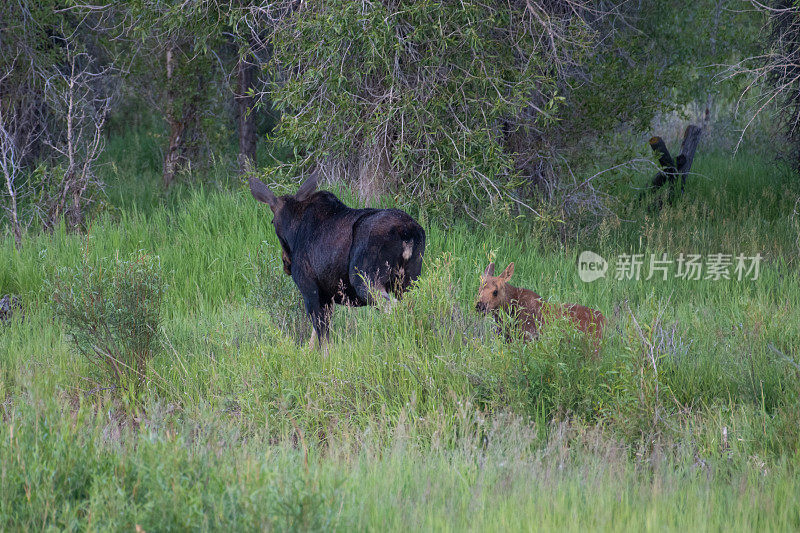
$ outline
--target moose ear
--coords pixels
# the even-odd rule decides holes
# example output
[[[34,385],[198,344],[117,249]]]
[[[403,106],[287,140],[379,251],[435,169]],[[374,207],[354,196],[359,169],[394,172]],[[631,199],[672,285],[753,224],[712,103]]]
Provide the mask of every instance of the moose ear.
[[[271,190],[262,182],[256,178],[250,178],[249,183],[251,192],[254,198],[260,202],[268,204],[270,208],[274,211],[278,205],[279,200]]]
[[[485,271],[482,276],[484,278],[494,276],[495,269],[495,265],[492,261],[487,267]]]
[[[510,279],[514,272],[514,268],[515,266],[513,262],[511,262],[503,272],[500,277],[505,280],[506,280]]]
[[[316,191],[318,184],[318,180],[319,174],[318,170],[313,172],[311,176],[301,185],[296,194],[295,197],[296,200],[301,201],[307,199],[310,195]]]

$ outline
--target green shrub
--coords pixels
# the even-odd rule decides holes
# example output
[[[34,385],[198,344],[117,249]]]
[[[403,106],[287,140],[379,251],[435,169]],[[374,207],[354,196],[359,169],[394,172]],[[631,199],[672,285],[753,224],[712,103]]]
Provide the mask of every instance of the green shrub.
[[[165,287],[158,258],[138,251],[125,259],[117,257],[97,261],[87,260],[75,268],[63,267],[58,269],[52,283],[52,295],[55,312],[63,321],[77,351],[88,357],[114,386],[126,391],[138,392],[146,380],[147,364],[153,353],[161,317],[161,304]]]
[[[609,387],[617,378],[612,369],[611,362],[592,355],[592,346],[582,333],[564,321],[558,321],[546,328],[536,342],[521,342],[511,344],[504,355],[500,372],[505,392],[521,411],[529,415],[548,421],[554,418],[577,417],[589,420],[599,415],[607,399]]]

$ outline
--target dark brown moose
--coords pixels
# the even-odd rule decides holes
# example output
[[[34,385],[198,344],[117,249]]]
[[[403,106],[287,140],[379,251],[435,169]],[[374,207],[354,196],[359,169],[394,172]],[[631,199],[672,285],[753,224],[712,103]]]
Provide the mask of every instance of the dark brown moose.
[[[310,346],[327,342],[333,303],[354,306],[375,305],[375,296],[391,300],[390,293],[398,298],[420,274],[425,245],[425,231],[408,213],[395,209],[354,209],[348,207],[329,191],[317,191],[317,175],[314,174],[302,184],[295,195],[276,196],[266,185],[256,178],[250,178],[250,190],[255,199],[268,205],[273,213],[273,224],[281,246],[284,271],[292,277],[300,292],[313,327]]]
[[[500,319],[499,312],[503,310],[512,316],[519,331],[528,340],[538,338],[540,328],[549,322],[564,317],[574,324],[579,330],[590,336],[593,345],[595,357],[599,354],[600,342],[605,324],[605,317],[599,311],[577,304],[560,304],[547,302],[532,290],[512,286],[508,282],[514,271],[514,265],[512,261],[500,276],[495,276],[495,263],[490,263],[481,277],[481,283],[475,308],[480,312],[493,314],[496,320]]]

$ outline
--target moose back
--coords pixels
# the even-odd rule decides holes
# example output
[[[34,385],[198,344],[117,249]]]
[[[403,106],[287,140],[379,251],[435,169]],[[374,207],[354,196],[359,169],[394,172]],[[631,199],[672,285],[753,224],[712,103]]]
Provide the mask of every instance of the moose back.
[[[327,341],[333,303],[354,306],[374,305],[376,296],[390,300],[392,294],[398,298],[420,274],[425,245],[425,231],[408,213],[395,209],[350,209],[329,191],[317,191],[317,175],[312,175],[299,189],[295,195],[276,196],[264,183],[255,178],[250,178],[250,190],[255,199],[269,206],[273,214],[273,224],[281,246],[284,271],[291,276],[301,294],[313,327],[311,346]]]

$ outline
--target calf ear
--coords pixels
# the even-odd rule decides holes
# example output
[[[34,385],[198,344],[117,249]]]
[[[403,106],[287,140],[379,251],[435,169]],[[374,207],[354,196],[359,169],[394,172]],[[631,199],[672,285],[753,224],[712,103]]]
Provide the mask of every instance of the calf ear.
[[[302,201],[306,199],[313,193],[316,191],[318,184],[319,171],[314,171],[310,177],[302,184],[295,196],[295,200]]]
[[[502,279],[506,280],[510,279],[514,272],[514,268],[515,266],[513,262],[511,262],[500,276]]]
[[[249,183],[251,192],[254,198],[260,202],[268,204],[270,208],[274,211],[278,205],[279,200],[271,190],[262,182],[256,178],[250,178]]]
[[[495,269],[495,265],[492,261],[487,267],[482,277],[485,278],[492,276],[494,276]]]

